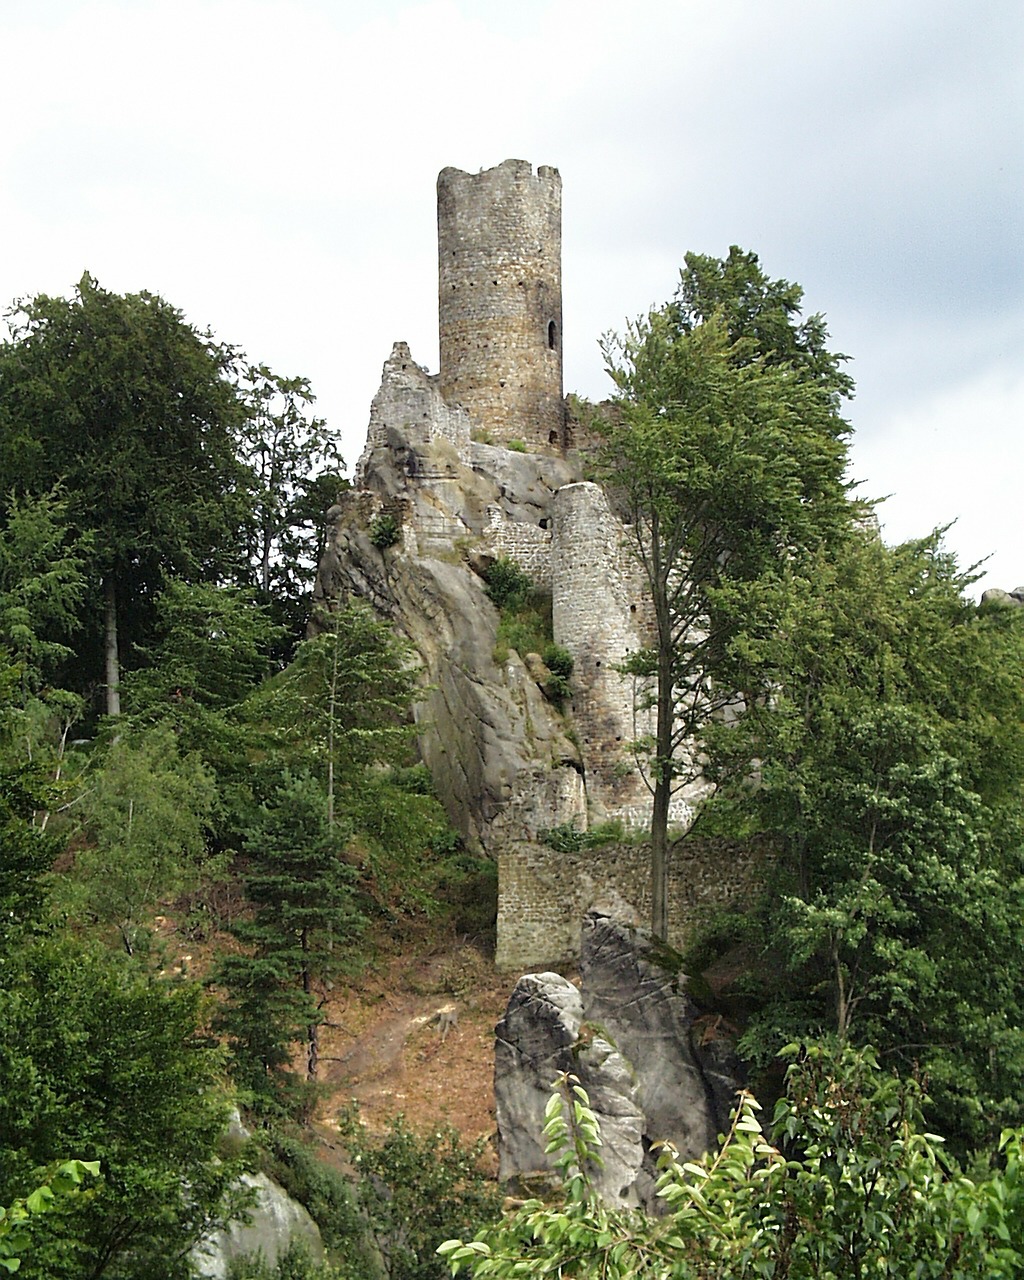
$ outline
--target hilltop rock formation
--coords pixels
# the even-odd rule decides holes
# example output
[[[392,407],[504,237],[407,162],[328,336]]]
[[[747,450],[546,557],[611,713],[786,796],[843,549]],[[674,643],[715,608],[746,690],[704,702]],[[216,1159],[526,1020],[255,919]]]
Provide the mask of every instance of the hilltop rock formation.
[[[651,798],[630,745],[653,732],[652,716],[620,665],[652,640],[651,604],[628,534],[601,487],[585,478],[578,447],[585,432],[571,419],[562,396],[560,177],[554,168],[512,159],[475,175],[445,169],[438,180],[440,373],[428,374],[398,342],[384,366],[353,488],[329,514],[328,542],[313,597],[323,611],[354,595],[367,600],[410,641],[423,672],[424,697],[416,709],[419,751],[452,822],[469,847],[497,860],[499,888],[496,963],[506,969],[547,968],[579,954],[581,916],[594,902],[613,890],[644,911],[649,897],[649,861],[638,835],[649,825]],[[515,561],[550,604],[550,641],[569,652],[574,664],[568,696],[552,701],[543,654],[523,652],[498,635],[499,614],[484,590],[488,568],[503,556]],[[674,861],[669,888],[674,943],[682,945],[704,903],[726,904],[748,881],[748,865],[731,850],[703,855],[690,846]],[[675,798],[671,819],[685,830],[703,786],[699,780]],[[582,839],[598,825],[623,832],[619,844]]]
[[[991,588],[982,593],[981,603],[1008,606],[1024,606],[1024,584],[1009,592],[997,588]]]

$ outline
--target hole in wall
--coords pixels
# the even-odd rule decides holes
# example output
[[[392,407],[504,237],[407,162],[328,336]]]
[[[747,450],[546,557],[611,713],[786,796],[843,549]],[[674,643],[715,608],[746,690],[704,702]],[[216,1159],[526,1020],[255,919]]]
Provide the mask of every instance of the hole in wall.
[[[546,517],[539,520],[539,527],[542,529],[549,529],[551,526],[551,522],[550,518]]]
[[[548,440],[550,445],[554,445],[558,443],[558,432],[555,430],[551,430],[549,433]]]
[[[556,350],[557,340],[557,327],[555,321],[551,320],[548,324],[547,331],[547,336],[548,348],[552,350]]]

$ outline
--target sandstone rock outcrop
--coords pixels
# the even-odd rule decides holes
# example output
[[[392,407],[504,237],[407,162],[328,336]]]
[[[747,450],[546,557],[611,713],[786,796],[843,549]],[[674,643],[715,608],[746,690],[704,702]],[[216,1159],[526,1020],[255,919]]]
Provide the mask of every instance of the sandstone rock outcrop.
[[[495,1088],[501,1178],[521,1180],[554,1168],[541,1139],[544,1110],[557,1074],[568,1071],[579,1077],[601,1122],[605,1167],[595,1174],[598,1191],[611,1202],[656,1209],[654,1142],[670,1140],[685,1159],[697,1158],[715,1145],[717,1134],[725,1129],[740,1080],[739,1064],[729,1043],[691,998],[674,952],[652,941],[648,932],[598,907],[584,919],[580,989],[556,973],[530,974],[519,980],[496,1032]]]
[[[982,593],[981,604],[1011,606],[1024,606],[1024,584],[1008,592],[998,588],[991,588]]]
[[[313,1262],[323,1261],[325,1253],[319,1229],[306,1209],[264,1172],[241,1175],[240,1183],[253,1193],[252,1204],[244,1220],[234,1220],[222,1229],[209,1234],[192,1250],[191,1259],[196,1275],[205,1280],[226,1280],[232,1269],[232,1264],[241,1259],[259,1257],[271,1269],[294,1245],[304,1250]],[[251,1138],[236,1109],[232,1115],[226,1136],[230,1142],[242,1145]]]

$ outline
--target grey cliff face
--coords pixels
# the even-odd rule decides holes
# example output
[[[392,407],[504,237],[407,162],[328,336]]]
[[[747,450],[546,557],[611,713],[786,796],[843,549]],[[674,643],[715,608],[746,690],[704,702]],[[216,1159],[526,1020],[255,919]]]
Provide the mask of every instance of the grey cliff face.
[[[515,558],[528,569],[530,546],[550,539],[542,526],[556,490],[574,474],[566,460],[465,443],[462,454],[446,439],[417,439],[418,422],[408,429],[389,422],[384,442],[366,452],[359,468],[364,489],[352,492],[333,510],[328,549],[320,568],[315,596],[323,604],[353,595],[368,599],[411,642],[421,662],[426,693],[417,710],[420,749],[454,825],[473,848],[494,850],[501,839],[532,838],[538,830],[570,822],[586,826],[581,754],[568,735],[566,721],[547,700],[522,656],[512,651],[495,661],[499,614],[487,596],[481,572],[517,538],[525,548]],[[374,520],[387,513],[401,526],[401,539],[382,550],[371,541]]]

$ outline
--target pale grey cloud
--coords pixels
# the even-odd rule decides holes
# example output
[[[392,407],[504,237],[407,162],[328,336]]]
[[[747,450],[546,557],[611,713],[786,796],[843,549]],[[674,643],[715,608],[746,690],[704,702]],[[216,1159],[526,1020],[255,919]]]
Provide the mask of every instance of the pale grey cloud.
[[[724,253],[731,242],[758,251],[768,272],[802,282],[810,308],[827,312],[837,346],[855,356],[855,465],[872,492],[897,491],[887,506],[890,536],[904,537],[958,516],[951,538],[967,560],[995,550],[991,580],[1006,587],[1024,578],[1024,545],[1014,513],[1024,366],[1020,195],[1024,8],[1015,0],[717,0],[641,0],[629,7],[606,0],[387,0],[372,6],[336,0],[37,0],[30,6],[0,6],[0,69],[11,110],[0,138],[0,231],[9,250],[0,266],[0,298],[68,290],[86,267],[111,289],[152,289],[275,368],[309,375],[350,459],[357,455],[380,366],[395,338],[409,339],[419,360],[437,367],[434,178],[445,164],[476,170],[513,155],[563,170],[567,386],[596,397],[605,393],[597,336],[671,295],[685,250]]]

